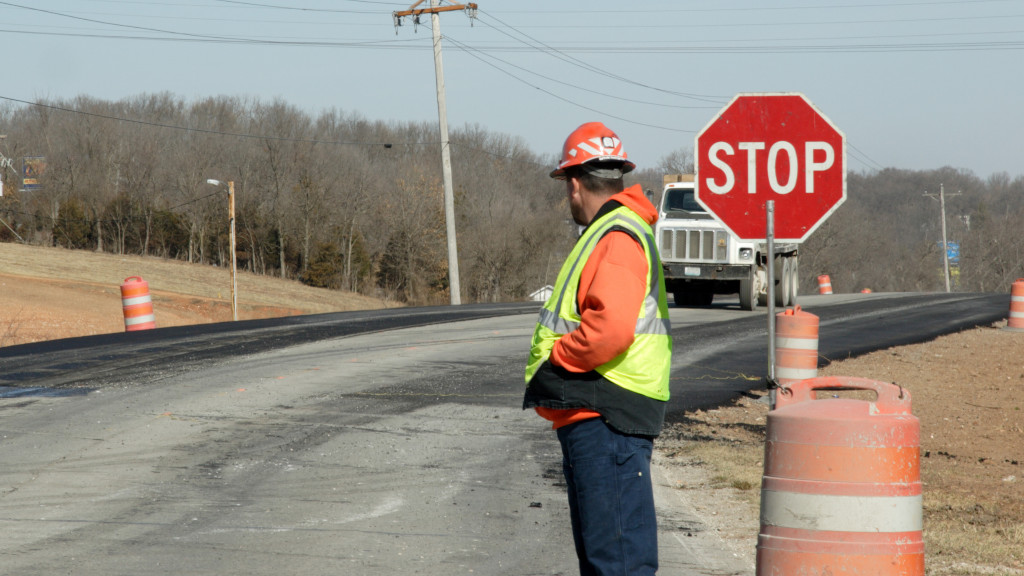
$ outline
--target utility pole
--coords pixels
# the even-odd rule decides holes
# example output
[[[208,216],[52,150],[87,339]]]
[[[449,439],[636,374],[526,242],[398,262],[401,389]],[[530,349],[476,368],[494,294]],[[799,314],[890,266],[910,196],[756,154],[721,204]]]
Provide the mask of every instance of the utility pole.
[[[230,240],[231,262],[231,275],[232,279],[231,296],[231,300],[232,320],[238,321],[237,290],[237,264],[236,233],[235,202],[234,181],[228,181],[229,207]]]
[[[4,166],[8,168],[18,176],[17,170],[13,166],[11,160],[5,156],[1,151],[0,154],[0,197],[3,197],[3,181],[2,174]],[[0,222],[23,243],[25,242],[23,238],[4,220],[0,217]],[[7,135],[5,134],[0,135],[0,140],[6,142]]]
[[[947,236],[946,221],[945,202],[944,185],[940,183],[940,192],[938,196],[940,204],[942,238],[942,247],[944,267],[945,286],[945,290],[948,294],[951,290],[949,260],[949,254]],[[930,194],[926,192],[924,196],[935,198],[935,194]],[[960,196],[959,192],[951,196]]]
[[[229,224],[231,263],[231,306],[232,320],[237,322],[238,318],[237,293],[237,267],[236,244],[235,203],[234,181],[227,181],[228,200]],[[224,183],[215,179],[208,179],[207,183],[211,185],[221,187]]]
[[[15,175],[17,178],[18,172],[14,167],[11,160],[5,156],[1,151],[0,153],[0,197],[3,197],[3,187],[2,178],[3,168],[9,168]],[[6,142],[7,134],[0,134],[0,141]]]
[[[425,0],[418,0],[409,10],[392,12],[396,27],[400,25],[403,17],[412,16],[418,25],[420,14],[431,14],[436,85],[441,145],[442,171],[444,190],[444,203],[446,223],[450,300],[451,305],[461,305],[453,191],[444,81],[443,72],[439,13],[448,11],[465,10],[471,18],[475,17],[477,7],[475,3],[453,5],[440,7],[437,0],[431,0],[431,7],[427,9],[416,9]]]

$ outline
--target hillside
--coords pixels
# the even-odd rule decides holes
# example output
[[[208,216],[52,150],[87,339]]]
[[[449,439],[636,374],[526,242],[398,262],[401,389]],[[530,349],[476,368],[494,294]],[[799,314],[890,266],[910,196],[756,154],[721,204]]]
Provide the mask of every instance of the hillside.
[[[0,243],[0,347],[59,338],[124,331],[120,286],[127,277],[138,276],[147,282],[151,293],[158,327],[230,321],[231,272],[227,269],[157,258]],[[297,282],[239,271],[237,276],[238,290],[238,315],[240,320],[315,313],[383,308],[394,304],[352,293],[310,287]]]

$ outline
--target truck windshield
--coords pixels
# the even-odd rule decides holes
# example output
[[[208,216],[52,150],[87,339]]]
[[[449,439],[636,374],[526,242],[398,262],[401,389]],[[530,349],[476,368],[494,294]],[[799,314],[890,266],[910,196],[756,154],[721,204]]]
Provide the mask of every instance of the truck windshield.
[[[677,188],[667,190],[664,205],[667,214],[682,212],[695,212],[704,213],[705,211],[701,205],[696,200],[692,189]]]

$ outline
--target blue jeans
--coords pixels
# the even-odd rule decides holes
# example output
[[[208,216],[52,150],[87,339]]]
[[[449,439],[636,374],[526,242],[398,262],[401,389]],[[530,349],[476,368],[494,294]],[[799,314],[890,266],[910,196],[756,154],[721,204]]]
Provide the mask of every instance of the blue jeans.
[[[622,435],[611,428],[600,418],[593,418],[559,428],[557,432],[563,454],[563,471],[566,481],[573,533],[581,575],[624,576],[653,575],[657,570],[657,531],[650,469],[653,441],[649,438]]]

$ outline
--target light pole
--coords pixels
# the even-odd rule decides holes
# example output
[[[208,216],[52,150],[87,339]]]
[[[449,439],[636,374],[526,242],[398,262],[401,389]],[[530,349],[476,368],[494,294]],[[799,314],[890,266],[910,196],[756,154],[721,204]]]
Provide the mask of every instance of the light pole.
[[[231,253],[231,303],[232,319],[238,321],[237,308],[237,275],[236,252],[235,211],[234,181],[228,181],[227,183],[229,202],[230,251]],[[214,179],[208,179],[206,183],[216,186],[224,185],[221,181]]]

